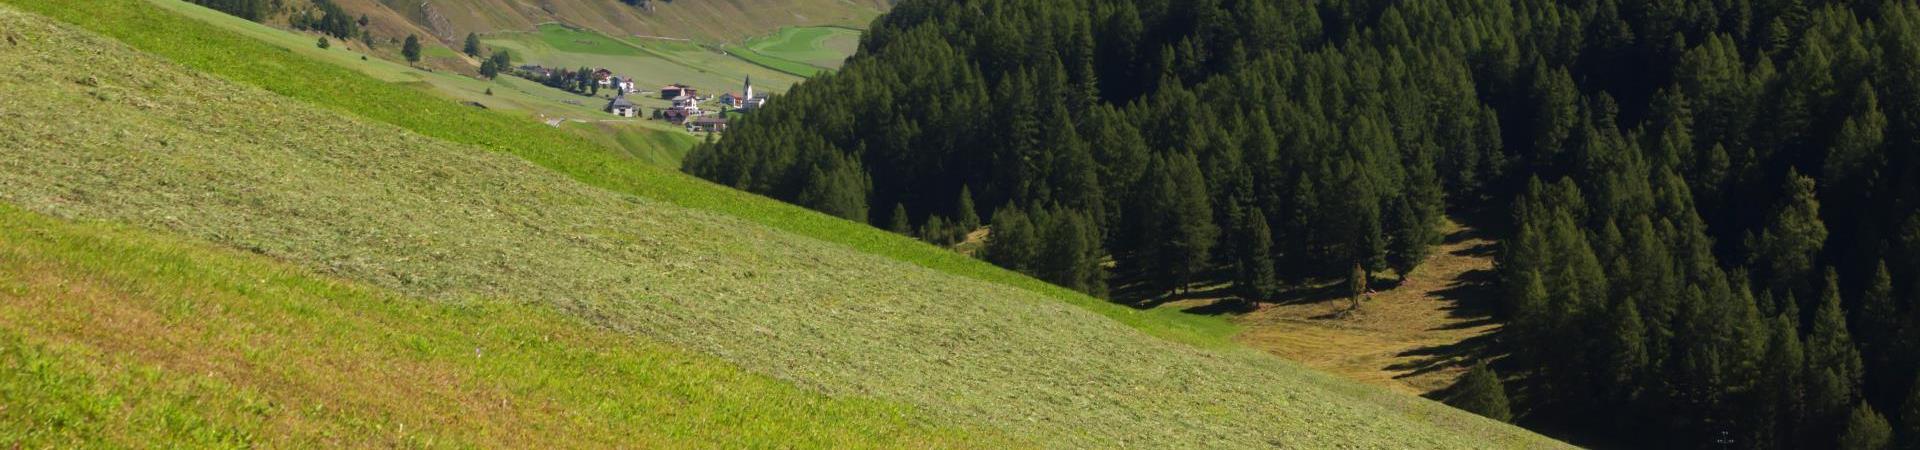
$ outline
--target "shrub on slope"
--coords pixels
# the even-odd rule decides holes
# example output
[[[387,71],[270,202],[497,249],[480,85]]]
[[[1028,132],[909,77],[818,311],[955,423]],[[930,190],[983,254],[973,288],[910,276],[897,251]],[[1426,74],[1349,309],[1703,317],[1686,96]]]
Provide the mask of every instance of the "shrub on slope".
[[[938,420],[1066,446],[1239,446],[1347,444],[1382,447],[1462,447],[1551,445],[1539,437],[1419,399],[1383,394],[1247,351],[1201,351],[1148,336],[1027,290],[953,276],[719,215],[593,188],[511,157],[424,137],[182,69],[106,40],[50,26],[41,19],[0,11],[0,27],[20,38],[0,49],[0,60],[15,76],[0,79],[0,174],[0,200],[63,217],[122,221],[207,239],[410,294],[445,300],[507,298],[550,305],[609,329],[635,332],[710,353],[734,364],[827,394],[867,396],[914,405]]]

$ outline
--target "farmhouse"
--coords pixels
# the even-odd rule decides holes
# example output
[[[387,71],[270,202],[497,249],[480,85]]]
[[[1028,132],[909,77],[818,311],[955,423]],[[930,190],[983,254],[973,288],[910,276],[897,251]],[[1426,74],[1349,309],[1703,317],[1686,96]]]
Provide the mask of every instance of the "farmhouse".
[[[622,95],[616,95],[609,103],[605,110],[608,112],[621,117],[637,117],[637,110],[636,106]]]
[[[689,97],[697,96],[697,90],[685,85],[676,83],[660,87],[660,98],[669,100],[684,96]]]
[[[699,99],[692,96],[683,95],[672,99],[672,103],[675,108],[680,108],[699,109]]]
[[[613,73],[609,70],[604,68],[593,70],[592,78],[599,86],[609,86],[613,77]]]
[[[687,123],[689,132],[722,132],[726,130],[728,123],[727,119],[722,117],[710,116],[701,116]]]

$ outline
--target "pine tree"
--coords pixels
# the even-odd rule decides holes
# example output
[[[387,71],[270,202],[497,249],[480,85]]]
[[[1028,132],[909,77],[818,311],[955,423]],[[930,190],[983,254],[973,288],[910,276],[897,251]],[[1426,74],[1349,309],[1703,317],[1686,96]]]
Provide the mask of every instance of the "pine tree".
[[[956,209],[957,221],[958,226],[963,229],[969,231],[979,228],[981,222],[977,214],[974,201],[973,196],[969,188],[963,185],[961,189]]]
[[[984,251],[987,261],[1004,268],[1030,274],[1039,243],[1035,228],[1025,212],[1012,204],[1002,207],[993,214],[990,231]]]
[[[835,153],[813,167],[809,173],[805,187],[797,196],[796,203],[809,208],[849,220],[868,223],[868,198],[871,188],[870,176],[861,168],[857,160]]]
[[[1832,429],[1844,416],[1848,407],[1858,400],[1862,374],[1862,361],[1849,333],[1842,309],[1836,275],[1829,269],[1825,285],[1821,291],[1820,302],[1813,318],[1811,333],[1807,337],[1806,350],[1808,377],[1808,414],[1816,428]]]
[[[1097,296],[1104,295],[1104,278],[1099,267],[1097,238],[1084,214],[1069,210],[1061,210],[1047,214],[1041,235],[1045,238],[1039,254],[1039,270],[1041,278],[1058,285]]]
[[[919,233],[921,239],[926,242],[941,246],[947,246],[952,244],[948,237],[948,231],[949,225],[947,220],[943,216],[934,215],[929,217],[923,224]]]
[[[1815,196],[1815,181],[1789,169],[1783,203],[1776,208],[1767,226],[1754,245],[1755,259],[1752,264],[1760,270],[1759,276],[1773,281],[1772,287],[1776,290],[1785,290],[1803,294],[1808,292],[1813,283],[1814,260],[1827,237],[1827,230],[1819,217],[1819,203]]]
[[[1428,254],[1434,235],[1432,227],[1419,216],[1406,198],[1402,197],[1392,201],[1393,205],[1388,211],[1386,227],[1392,234],[1387,250],[1387,263],[1396,273],[1399,279],[1404,281],[1410,273],[1424,261]]]
[[[1896,376],[1905,377],[1904,373],[1897,373],[1897,365],[1903,358],[1895,352],[1899,337],[1900,317],[1892,289],[1890,273],[1884,262],[1878,262],[1869,279],[1851,320],[1866,365],[1864,385],[1871,390],[1869,398],[1878,404],[1891,405],[1902,392],[1886,391],[1895,385]]]
[[[330,48],[330,44],[329,39],[323,36],[319,37],[316,43],[317,48],[324,49]]]
[[[901,235],[912,235],[912,228],[910,222],[910,218],[903,204],[897,202],[889,215],[890,224],[888,230]]]
[[[1841,450],[1882,450],[1890,448],[1892,440],[1892,430],[1886,419],[1865,402],[1861,402],[1853,409],[1839,438],[1837,448]]]
[[[1629,297],[1622,300],[1612,311],[1612,324],[1607,337],[1605,368],[1611,372],[1603,381],[1601,388],[1611,393],[1611,400],[1623,405],[1630,404],[1638,400],[1643,382],[1641,375],[1650,364],[1645,342],[1646,328],[1642,320],[1634,298]]]
[[[466,37],[463,52],[470,57],[478,57],[481,53],[481,42],[475,33],[470,32]]]
[[[1899,425],[1898,441],[1902,449],[1920,449],[1920,380],[1916,380],[1911,385],[1910,391],[1901,407],[1898,418]]]
[[[1509,402],[1504,385],[1497,374],[1483,362],[1476,365],[1464,375],[1452,388],[1447,403],[1457,408],[1506,423],[1512,419]]]
[[[1806,412],[1805,355],[1797,325],[1799,320],[1797,311],[1786,311],[1774,318],[1771,322],[1765,354],[1762,360],[1761,370],[1763,379],[1761,399],[1766,408],[1755,413],[1759,418],[1756,422],[1773,424],[1768,442],[1755,443],[1758,448],[1774,447],[1779,448],[1790,447],[1799,441],[1799,425]]]
[[[1348,287],[1350,298],[1350,310],[1357,310],[1361,305],[1364,298],[1369,292],[1368,286],[1370,282],[1368,273],[1360,264],[1356,263],[1351,270],[1347,279]]]
[[[1243,215],[1237,228],[1238,240],[1235,249],[1238,254],[1236,260],[1236,285],[1246,297],[1256,300],[1266,299],[1276,294],[1279,288],[1279,284],[1272,255],[1273,249],[1273,241],[1265,214],[1260,208],[1256,207]]]
[[[402,52],[405,59],[410,63],[418,63],[421,59],[421,44],[417,36],[409,35],[403,43]]]

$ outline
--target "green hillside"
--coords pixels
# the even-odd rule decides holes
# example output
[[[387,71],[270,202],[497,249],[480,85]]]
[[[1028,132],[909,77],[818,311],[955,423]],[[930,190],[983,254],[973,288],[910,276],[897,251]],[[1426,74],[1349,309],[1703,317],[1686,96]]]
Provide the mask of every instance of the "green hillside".
[[[1225,325],[1164,312],[1134,313],[873,230],[651,169],[562,132],[500,113],[467,108],[283,51],[140,4],[102,1],[12,2],[107,34],[163,59],[35,17],[0,10],[1,59],[17,76],[0,78],[0,147],[0,199],[32,211],[71,219],[112,221],[199,239],[457,310],[488,298],[523,306],[473,312],[487,322],[536,319],[546,307],[598,329],[660,341],[831,397],[852,424],[876,424],[850,439],[898,437],[904,426],[872,414],[905,404],[907,433],[940,423],[1065,447],[1136,445],[1439,447],[1550,446],[1539,437],[1429,402],[1356,385],[1241,348],[1197,349],[1140,332],[1219,346]],[[29,328],[21,364],[87,374],[89,359],[141,356],[137,347],[71,351]],[[401,362],[467,354],[467,341],[415,344],[402,339]],[[472,322],[440,321],[430,311],[401,317],[423,333],[467,334]],[[724,413],[715,421],[779,434],[793,425]],[[45,404],[103,389],[160,385],[107,379],[78,394],[53,396]],[[163,272],[158,281],[195,292],[192,276]],[[458,403],[444,395],[408,397],[422,409]],[[725,431],[696,423],[670,441]],[[481,370],[474,384],[502,383],[512,375]],[[129,283],[113,285],[145,296],[166,290]],[[559,404],[540,412],[565,416],[591,413]],[[370,407],[374,427],[403,424]],[[362,376],[409,376],[383,365]],[[112,321],[107,315],[79,314],[75,321]],[[579,408],[628,406],[602,400]],[[292,301],[267,290],[261,301]],[[933,430],[936,444],[957,432]],[[224,258],[204,249],[190,259]]]
[[[659,446],[700,442],[719,448],[785,446],[976,446],[994,439],[954,430],[929,428],[910,407],[853,398],[829,398],[738,369],[714,358],[594,327],[545,307],[483,298],[438,304],[316,274],[262,257],[117,226],[67,223],[0,205],[0,394],[9,407],[0,410],[0,443],[37,447],[114,446],[207,447],[245,446],[446,447],[566,447]]]

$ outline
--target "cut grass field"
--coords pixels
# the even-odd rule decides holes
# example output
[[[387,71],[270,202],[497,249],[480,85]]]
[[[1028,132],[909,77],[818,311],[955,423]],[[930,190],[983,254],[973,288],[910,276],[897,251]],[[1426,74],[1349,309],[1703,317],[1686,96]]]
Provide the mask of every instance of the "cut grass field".
[[[746,47],[760,54],[828,69],[837,69],[844,63],[845,59],[857,50],[861,34],[860,30],[837,27],[786,27],[775,33],[750,39],[745,43]]]
[[[665,447],[760,448],[785,447],[968,447],[1009,444],[989,434],[933,427],[910,406],[848,397],[830,398],[766,377],[748,374],[718,359],[592,326],[546,307],[479,298],[453,302],[430,302],[323,276],[266,258],[120,226],[70,223],[0,205],[0,400],[0,444],[32,448],[113,447]]]
[[[1092,298],[901,236],[715,184],[671,170],[646,165],[578,136],[512,115],[461,106],[431,95],[366,77],[346,69],[304,57],[206,23],[167,13],[144,3],[103,0],[44,1],[38,0],[0,0],[105,34],[142,51],[156,54],[191,68],[307,102],[443,140],[511,154],[584,183],[609,190],[721,214],[959,276],[1016,287],[1097,312],[1149,334],[1202,347],[1227,347],[1236,328],[1226,320],[1161,310],[1139,311]]]
[[[681,179],[680,190],[629,195],[588,185],[607,182],[582,171],[628,160],[575,149],[595,148],[538,125],[524,135],[467,126],[490,118],[465,109],[437,110],[427,97],[357,97],[394,87],[354,75],[306,77],[347,83],[309,100],[297,87],[284,92],[216,67],[340,69],[294,59],[204,68],[228,79],[205,75],[106,41],[0,8],[0,27],[13,38],[0,45],[0,61],[18,76],[0,78],[0,148],[0,200],[62,218],[122,222],[261,254],[314,271],[454,307],[489,298],[554,310],[604,330],[631,333],[690,349],[839,401],[855,398],[908,406],[935,422],[1063,447],[1273,446],[1460,447],[1554,446],[1543,438],[1422,400],[1364,387],[1237,347],[1204,350],[1157,339],[1087,311],[1102,311],[1140,328],[1199,344],[1219,337],[1181,329],[1177,313],[1121,314],[1108,305],[1032,287],[970,279],[862,251],[751,222],[754,212],[798,211],[628,163],[609,173],[654,173],[659,185]],[[19,3],[122,35],[139,47],[145,32],[168,37],[143,44],[180,61],[215,55],[261,59],[244,39],[210,30],[189,37],[167,27],[194,23],[122,9],[138,3]],[[862,226],[797,212],[800,224],[888,236]],[[550,172],[513,156],[566,159]],[[740,426],[766,426],[775,435],[793,426],[749,420]],[[916,252],[950,253],[890,235]],[[443,139],[417,134],[392,122],[410,123]],[[716,199],[731,203],[695,209],[683,205]],[[394,118],[379,106],[403,108],[415,114]],[[448,398],[425,395],[408,400],[458,404]],[[531,141],[552,146],[497,153]]]

